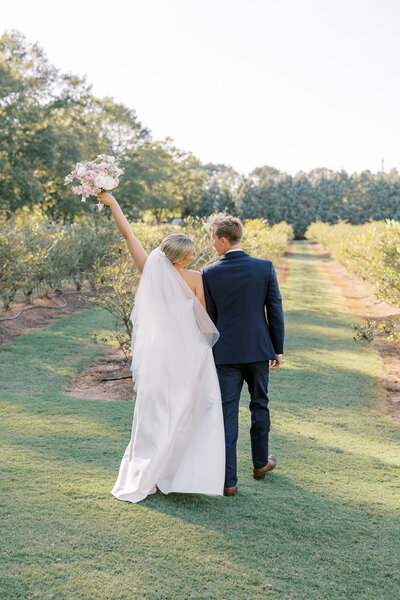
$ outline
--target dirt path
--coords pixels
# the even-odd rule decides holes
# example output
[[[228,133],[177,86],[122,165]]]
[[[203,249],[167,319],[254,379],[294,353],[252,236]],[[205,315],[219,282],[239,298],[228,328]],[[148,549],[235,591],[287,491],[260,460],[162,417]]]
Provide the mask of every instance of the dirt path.
[[[377,301],[373,286],[355,274],[347,270],[341,262],[332,258],[322,245],[316,242],[308,242],[314,252],[321,260],[321,266],[326,274],[339,291],[343,299],[343,305],[346,311],[361,321],[372,319],[378,324],[389,317],[393,317],[400,314],[400,309],[389,303]],[[378,333],[373,342],[373,346],[380,354],[382,361],[382,374],[376,386],[376,393],[379,410],[396,421],[400,422],[400,345],[387,342],[384,333]]]
[[[291,264],[289,258],[293,256],[294,252],[294,243],[291,243],[287,248],[282,257],[275,266],[275,268],[279,284],[281,286],[285,283],[289,275],[290,271],[290,266]]]

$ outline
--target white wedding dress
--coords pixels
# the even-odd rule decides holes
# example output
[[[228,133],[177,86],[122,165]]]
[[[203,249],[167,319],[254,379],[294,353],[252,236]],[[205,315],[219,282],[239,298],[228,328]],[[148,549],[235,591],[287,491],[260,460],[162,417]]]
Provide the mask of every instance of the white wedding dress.
[[[158,247],[149,256],[145,264],[131,317],[133,325],[132,346],[132,374],[137,395],[130,441],[122,459],[117,480],[111,492],[116,498],[136,503],[159,490],[166,494],[172,492],[223,495],[225,468],[225,447],[223,417],[220,390],[211,347],[220,336],[202,305],[162,251]]]

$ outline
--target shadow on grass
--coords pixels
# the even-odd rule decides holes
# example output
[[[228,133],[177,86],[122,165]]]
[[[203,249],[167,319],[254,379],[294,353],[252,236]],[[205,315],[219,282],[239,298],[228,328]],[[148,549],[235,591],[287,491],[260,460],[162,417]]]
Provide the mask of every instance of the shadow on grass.
[[[187,494],[155,494],[136,505],[116,500],[109,493],[114,480],[111,467],[105,469],[104,458],[98,455],[98,464],[84,469],[80,463],[65,463],[50,456],[45,461],[43,454],[33,456],[32,451],[16,452],[14,466],[19,466],[22,474],[34,473],[32,478],[13,482],[8,491],[13,514],[18,515],[19,527],[28,525],[27,512],[38,511],[43,544],[47,541],[46,532],[54,528],[54,517],[59,511],[59,520],[76,539],[75,548],[101,543],[101,552],[106,552],[109,566],[110,554],[118,549],[120,561],[130,552],[143,559],[149,551],[160,560],[169,562],[176,570],[207,568],[206,556],[227,565],[226,572],[231,577],[240,574],[247,586],[255,582],[255,598],[259,598],[260,588],[266,578],[285,590],[288,597],[303,597],[304,590],[314,589],[318,597],[329,598],[328,592],[335,583],[335,598],[351,598],[351,591],[361,594],[367,592],[370,577],[385,599],[396,589],[396,552],[400,531],[399,523],[394,514],[362,502],[358,504],[344,495],[332,498],[327,488],[316,491],[302,475],[301,465],[319,468],[328,462],[326,449],[312,443],[312,452],[304,462],[304,440],[282,439],[286,446],[286,454],[293,453],[297,458],[295,468],[286,469],[284,454],[278,468],[263,481],[256,481],[252,478],[250,460],[240,459],[240,490],[234,498],[216,498]],[[144,560],[143,569],[138,575],[144,586],[151,586],[150,574]],[[239,450],[241,457],[248,449],[242,439]],[[359,487],[360,482],[353,480],[354,487]]]

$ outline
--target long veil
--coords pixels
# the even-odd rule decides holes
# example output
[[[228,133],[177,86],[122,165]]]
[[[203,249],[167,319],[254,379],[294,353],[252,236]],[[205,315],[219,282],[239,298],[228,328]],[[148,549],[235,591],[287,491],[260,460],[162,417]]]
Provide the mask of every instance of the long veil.
[[[163,359],[166,369],[169,361],[175,361],[184,368],[193,339],[200,331],[205,341],[204,348],[211,347],[218,341],[219,333],[201,303],[161,249],[157,247],[148,257],[144,267],[131,316],[133,326],[132,335],[132,378],[135,383],[136,392],[142,375],[149,377],[158,377],[151,369],[152,362],[159,366],[159,361]]]

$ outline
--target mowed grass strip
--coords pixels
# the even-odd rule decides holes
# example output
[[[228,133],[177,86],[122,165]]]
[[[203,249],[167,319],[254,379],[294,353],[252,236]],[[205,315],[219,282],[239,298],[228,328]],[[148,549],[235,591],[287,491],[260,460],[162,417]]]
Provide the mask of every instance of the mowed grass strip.
[[[399,516],[399,426],[374,411],[373,387],[381,365],[375,351],[352,342],[351,319],[343,310],[341,301],[306,244],[297,241],[289,279],[282,288],[287,328],[284,367],[270,376],[271,451],[277,454],[278,466],[263,482],[252,479],[250,456],[248,394],[244,390],[240,412],[239,465],[239,493],[233,498],[158,493],[135,505],[120,502],[110,495],[131,430],[134,403],[71,398],[64,393],[70,379],[105,349],[90,342],[91,333],[112,326],[104,311],[85,311],[68,317],[43,330],[28,333],[3,348],[1,354],[2,550],[0,596],[6,600],[49,599],[71,600],[248,599],[392,599],[399,596],[398,564],[400,531]]]

